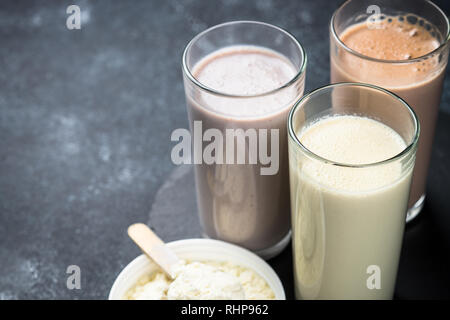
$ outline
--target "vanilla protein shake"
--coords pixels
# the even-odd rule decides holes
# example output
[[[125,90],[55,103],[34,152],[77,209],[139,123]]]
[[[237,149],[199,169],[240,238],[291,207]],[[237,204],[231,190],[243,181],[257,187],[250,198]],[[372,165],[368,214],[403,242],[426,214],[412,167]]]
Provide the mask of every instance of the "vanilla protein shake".
[[[420,211],[425,195],[426,180],[430,159],[436,122],[447,61],[448,51],[444,50],[435,54],[430,54],[446,41],[446,35],[441,33],[432,23],[419,16],[412,14],[405,14],[396,16],[383,15],[375,22],[364,22],[353,24],[337,32],[338,26],[332,26],[331,44],[331,82],[362,82],[374,84],[392,91],[405,100],[415,111],[420,121],[421,131],[409,205],[416,212],[410,212],[411,218]],[[332,23],[337,24],[337,12]],[[405,2],[406,7],[411,2]],[[419,1],[412,1],[412,5]]]
[[[358,114],[357,110],[349,114],[327,113],[306,121],[294,128],[304,114],[311,115],[313,109],[298,107],[294,113],[292,131],[290,131],[289,148],[293,241],[294,271],[297,299],[391,299],[393,295],[404,227],[414,161],[414,156],[407,156],[404,151],[410,142],[385,123]],[[366,101],[376,101],[375,97],[353,90],[345,94],[352,95],[360,94],[361,112],[376,108]],[[315,99],[314,95],[303,103],[315,105],[319,110],[327,100],[322,97]],[[411,128],[409,118],[402,115],[408,125],[403,128]],[[382,119],[387,122],[403,118],[396,117]],[[387,107],[396,110],[398,106],[393,103]],[[408,130],[400,130],[404,135]],[[334,107],[330,110],[341,110]],[[330,101],[336,101],[334,96]]]
[[[241,44],[222,47],[209,53],[197,61],[190,70],[192,76],[199,85],[192,87],[192,80],[185,77],[185,85],[191,132],[200,124],[203,132],[211,128],[222,135],[223,145],[217,153],[223,152],[223,163],[196,163],[195,171],[198,209],[204,232],[209,237],[235,243],[257,252],[266,258],[280,251],[281,247],[273,251],[269,250],[281,242],[283,246],[287,244],[290,230],[290,212],[286,127],[287,114],[295,101],[303,93],[304,83],[304,74],[299,75],[301,60],[293,61],[286,56],[268,47]],[[263,159],[266,153],[272,157],[270,165]],[[207,146],[213,138],[203,142],[203,151]],[[238,163],[237,158],[242,156],[245,162]],[[284,46],[289,49],[289,43]],[[230,157],[231,151],[235,156]],[[199,88],[200,85],[208,89]]]

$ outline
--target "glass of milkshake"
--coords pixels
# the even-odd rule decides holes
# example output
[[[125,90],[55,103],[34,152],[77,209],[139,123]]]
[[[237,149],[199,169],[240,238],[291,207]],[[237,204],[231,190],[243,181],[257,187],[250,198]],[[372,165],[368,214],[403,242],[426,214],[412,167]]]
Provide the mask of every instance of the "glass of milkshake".
[[[419,124],[414,112],[402,99],[387,90],[367,84],[355,83],[340,83],[320,88],[302,97],[289,114],[288,123],[288,136],[293,251],[296,298],[301,299],[391,299],[393,296],[405,222],[412,175],[419,132]]]
[[[377,85],[392,91],[404,99],[416,111],[421,127],[421,135],[418,146],[417,157],[413,178],[407,222],[416,217],[423,207],[426,193],[426,181],[438,112],[449,51],[449,22],[445,14],[432,2],[423,0],[400,1],[396,0],[351,0],[344,3],[333,15],[330,26],[330,48],[331,82],[362,82]]]
[[[289,183],[286,121],[288,112],[304,91],[306,60],[305,51],[295,38],[283,29],[262,22],[236,21],[215,26],[197,35],[187,46],[183,55],[183,74],[188,113],[193,144],[192,157],[195,168],[196,192],[200,221],[206,237],[223,240],[245,247],[267,259],[279,253],[290,241],[290,216]]]

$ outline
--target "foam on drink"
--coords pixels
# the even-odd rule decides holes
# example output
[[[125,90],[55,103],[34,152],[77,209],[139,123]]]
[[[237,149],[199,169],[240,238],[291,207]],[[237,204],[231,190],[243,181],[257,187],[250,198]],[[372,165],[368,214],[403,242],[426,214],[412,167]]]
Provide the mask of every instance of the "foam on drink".
[[[381,122],[364,117],[346,115],[344,116],[332,116],[320,119],[302,130],[299,134],[300,142],[316,155],[334,162],[351,165],[359,165],[372,164],[392,158],[405,149],[406,144],[399,134]],[[378,167],[369,167],[365,169],[351,171],[339,166],[330,166],[321,162],[314,161],[306,163],[305,171],[314,179],[324,185],[343,191],[359,192],[385,186],[398,179],[401,173],[400,163],[395,163]]]
[[[252,96],[264,94],[277,89],[288,83],[295,76],[297,71],[290,61],[280,54],[266,48],[251,46],[230,46],[216,51],[202,59],[193,69],[194,76],[204,85],[221,93],[239,96]],[[260,98],[244,99],[237,98],[235,104],[214,95],[205,94],[201,97],[210,110],[238,117],[259,116],[283,109],[292,99],[294,89],[282,91],[273,95],[266,95]]]

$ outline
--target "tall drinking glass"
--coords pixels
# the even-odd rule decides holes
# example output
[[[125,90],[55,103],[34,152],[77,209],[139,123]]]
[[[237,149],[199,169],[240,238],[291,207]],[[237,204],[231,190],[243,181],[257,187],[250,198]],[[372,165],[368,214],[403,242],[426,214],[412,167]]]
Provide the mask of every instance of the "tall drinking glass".
[[[393,295],[403,235],[412,175],[419,132],[419,124],[413,110],[399,97],[381,88],[366,84],[350,83],[340,83],[320,88],[302,97],[290,112],[288,120],[288,133],[292,228],[295,286],[297,299],[391,299]]]
[[[330,48],[331,82],[362,82],[377,85],[392,91],[404,99],[416,111],[421,127],[421,136],[419,142],[407,217],[407,222],[417,216],[423,207],[426,193],[426,182],[446,66],[448,61],[450,32],[449,21],[445,14],[432,2],[424,0],[348,0],[332,16],[330,27]]]
[[[294,37],[283,29],[266,23],[250,21],[236,21],[215,26],[197,35],[187,46],[183,55],[183,67],[184,83],[191,134],[193,135],[193,145],[198,211],[204,233],[207,237],[228,241],[245,247],[266,258],[277,255],[290,241],[290,211],[286,130],[286,123],[289,110],[303,93],[305,77],[306,56],[302,47]]]

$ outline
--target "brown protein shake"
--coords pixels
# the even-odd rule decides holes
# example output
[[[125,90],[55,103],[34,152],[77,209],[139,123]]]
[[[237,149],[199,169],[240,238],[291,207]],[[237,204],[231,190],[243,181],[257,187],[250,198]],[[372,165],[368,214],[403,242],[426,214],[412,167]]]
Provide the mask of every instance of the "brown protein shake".
[[[296,100],[304,93],[304,74],[296,63],[279,52],[267,47],[252,45],[240,44],[221,47],[207,54],[193,64],[190,73],[206,90],[193,86],[191,79],[185,77],[185,89],[191,133],[203,132],[203,142],[194,144],[194,153],[200,149],[205,153],[212,141],[222,140],[223,144],[214,153],[224,160],[219,163],[197,158],[195,162],[196,192],[200,219],[205,235],[210,238],[219,239],[241,245],[267,258],[271,257],[281,251],[290,240],[290,209],[286,122],[288,113]],[[209,137],[208,132],[220,134],[220,139]],[[271,157],[269,164],[266,156]]]
[[[443,83],[447,61],[448,51],[444,51],[437,55],[430,54],[441,46],[444,37],[431,23],[418,16],[411,14],[397,16],[381,15],[376,22],[370,23],[366,22],[358,23],[348,26],[338,34],[333,34],[333,20],[332,25],[330,53],[331,63],[331,82],[365,82],[383,87],[395,93],[405,100],[415,111],[420,122],[421,130],[409,202],[408,220],[413,218],[421,210],[425,196],[426,181]]]

